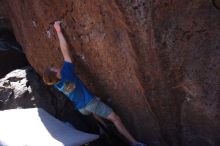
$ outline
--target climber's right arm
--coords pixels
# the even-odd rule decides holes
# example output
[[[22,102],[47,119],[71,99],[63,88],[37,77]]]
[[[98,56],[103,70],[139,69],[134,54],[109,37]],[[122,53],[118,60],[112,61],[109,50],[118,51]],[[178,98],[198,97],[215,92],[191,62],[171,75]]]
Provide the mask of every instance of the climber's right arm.
[[[71,56],[70,57],[69,47],[64,36],[62,32],[61,27],[60,25],[61,21],[55,21],[54,26],[55,30],[56,30],[60,45],[60,47],[62,54],[64,58],[64,61],[72,63]]]

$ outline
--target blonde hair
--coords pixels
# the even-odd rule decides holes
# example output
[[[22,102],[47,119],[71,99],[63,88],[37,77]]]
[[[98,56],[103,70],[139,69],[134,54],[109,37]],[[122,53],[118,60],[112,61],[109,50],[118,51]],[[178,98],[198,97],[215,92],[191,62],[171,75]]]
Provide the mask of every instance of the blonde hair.
[[[57,73],[53,71],[49,68],[46,68],[43,74],[43,79],[44,83],[48,85],[52,85],[58,82],[60,79],[58,79],[58,77],[56,75]]]

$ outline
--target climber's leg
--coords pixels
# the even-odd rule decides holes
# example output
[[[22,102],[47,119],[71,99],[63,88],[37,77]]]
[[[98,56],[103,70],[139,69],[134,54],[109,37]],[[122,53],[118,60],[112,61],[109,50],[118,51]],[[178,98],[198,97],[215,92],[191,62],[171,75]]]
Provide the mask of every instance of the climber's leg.
[[[137,142],[131,135],[125,127],[120,118],[115,112],[113,112],[111,113],[105,118],[111,121],[112,123],[113,121],[113,123],[117,129],[129,142],[133,144],[137,143]]]
[[[115,113],[112,109],[112,108],[107,105],[100,100],[99,98],[96,98],[88,104],[82,109],[79,109],[79,111],[83,114],[85,114],[86,113],[82,111],[87,111],[94,114],[96,119],[98,119],[99,122],[101,118],[101,117],[106,119],[112,122],[115,126],[119,132],[120,133],[132,144],[137,142],[131,135],[125,127],[122,122],[120,118]]]

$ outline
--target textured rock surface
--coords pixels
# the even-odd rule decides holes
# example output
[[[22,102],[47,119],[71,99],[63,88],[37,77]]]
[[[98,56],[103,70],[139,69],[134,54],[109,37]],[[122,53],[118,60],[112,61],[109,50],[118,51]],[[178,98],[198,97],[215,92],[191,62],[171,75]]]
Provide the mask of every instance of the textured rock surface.
[[[52,96],[48,90],[47,92],[46,86],[43,86],[39,78],[36,74],[31,67],[28,67],[24,69],[18,69],[11,72],[4,77],[4,78],[0,79],[0,100],[1,98],[0,105],[1,103],[0,109],[23,108],[27,108],[39,106],[39,107],[46,108],[46,110],[53,114],[55,114],[55,105],[54,107],[52,106],[54,102]]]
[[[59,19],[63,20],[65,33],[72,50],[72,58],[75,58],[78,73],[82,79],[93,93],[107,100],[122,118],[133,134],[141,140],[154,146],[195,146],[199,145],[210,146],[219,146],[220,118],[219,92],[220,51],[219,47],[220,37],[220,11],[214,7],[212,1],[196,0],[187,0],[183,1],[175,0],[160,1],[156,0],[108,0],[76,0],[72,1],[68,0],[25,0],[5,0],[16,37],[24,48],[24,51],[31,65],[41,74],[44,68],[48,66],[60,66],[62,63],[62,57],[58,48],[58,42],[52,26],[53,21]]]

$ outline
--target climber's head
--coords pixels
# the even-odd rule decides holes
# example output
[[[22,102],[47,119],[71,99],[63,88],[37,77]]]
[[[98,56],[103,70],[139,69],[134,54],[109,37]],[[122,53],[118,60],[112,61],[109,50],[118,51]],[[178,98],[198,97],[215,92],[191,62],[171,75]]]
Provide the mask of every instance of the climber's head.
[[[43,74],[43,82],[44,80],[45,84],[50,85],[52,85],[56,83],[60,80],[59,78],[60,70],[56,68],[46,68]]]

